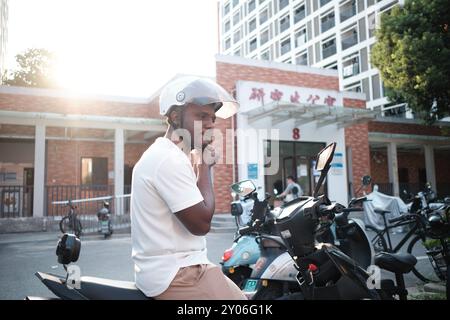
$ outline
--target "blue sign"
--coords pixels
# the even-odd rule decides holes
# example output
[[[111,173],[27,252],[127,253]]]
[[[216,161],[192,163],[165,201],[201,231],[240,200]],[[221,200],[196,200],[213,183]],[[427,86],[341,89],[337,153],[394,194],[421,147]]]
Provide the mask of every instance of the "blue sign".
[[[258,177],[258,165],[255,163],[249,163],[247,168],[248,172],[248,179],[257,179]]]

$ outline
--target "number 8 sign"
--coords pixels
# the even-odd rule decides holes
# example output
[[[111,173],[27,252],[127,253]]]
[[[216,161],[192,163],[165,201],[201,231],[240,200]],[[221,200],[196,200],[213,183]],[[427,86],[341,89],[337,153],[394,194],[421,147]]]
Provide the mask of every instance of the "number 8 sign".
[[[299,128],[294,128],[292,131],[293,135],[292,133],[292,138],[295,140],[299,140],[300,138],[300,132]]]

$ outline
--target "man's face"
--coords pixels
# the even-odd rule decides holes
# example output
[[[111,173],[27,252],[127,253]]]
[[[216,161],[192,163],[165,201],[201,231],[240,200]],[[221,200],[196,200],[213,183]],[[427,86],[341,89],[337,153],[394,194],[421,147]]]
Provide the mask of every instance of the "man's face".
[[[190,133],[191,137],[191,149],[198,148],[196,149],[203,148],[202,149],[212,142],[212,136],[208,135],[204,137],[205,131],[214,129],[214,125],[216,118],[215,113],[215,109],[214,105],[209,105],[201,106],[190,104],[185,108],[182,127]],[[195,132],[195,128],[200,129]],[[197,125],[195,126],[196,121]]]
[[[293,180],[289,179],[285,180],[287,181],[287,184],[289,184],[293,183]]]

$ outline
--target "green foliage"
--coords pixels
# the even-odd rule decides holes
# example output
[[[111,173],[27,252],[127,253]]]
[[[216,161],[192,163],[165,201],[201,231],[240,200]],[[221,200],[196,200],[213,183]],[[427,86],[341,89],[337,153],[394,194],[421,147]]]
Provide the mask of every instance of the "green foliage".
[[[6,71],[1,78],[4,85],[19,86],[31,87],[52,88],[57,87],[53,77],[54,57],[52,53],[45,49],[41,49],[31,48],[20,54],[16,55],[16,59],[19,69],[12,71]]]

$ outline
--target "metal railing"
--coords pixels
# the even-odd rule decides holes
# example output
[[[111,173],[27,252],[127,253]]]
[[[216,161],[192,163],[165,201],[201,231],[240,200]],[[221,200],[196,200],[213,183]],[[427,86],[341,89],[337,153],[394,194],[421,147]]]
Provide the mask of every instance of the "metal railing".
[[[4,186],[0,186],[0,218],[9,218],[30,217],[32,216],[33,204],[33,187],[29,186],[19,186],[8,185]]]
[[[358,43],[358,37],[356,32],[352,32],[352,34],[348,36],[342,36],[342,50],[349,48]]]
[[[68,210],[67,207],[52,203],[55,202],[79,199],[89,199],[103,197],[110,197],[114,195],[114,185],[63,185],[59,186],[46,186],[46,216],[62,216],[66,215]],[[102,200],[97,201],[91,201],[81,202],[77,204],[77,213],[84,215],[95,215],[102,206]],[[124,198],[115,198],[107,199],[110,203],[110,209],[113,214],[115,211],[115,207],[120,205],[123,209],[123,214],[129,213],[130,209],[130,197]],[[128,195],[131,191],[131,186],[124,186],[124,193]]]
[[[335,54],[336,52],[336,45],[334,44],[328,47],[323,49],[322,52],[322,58],[324,59]]]

